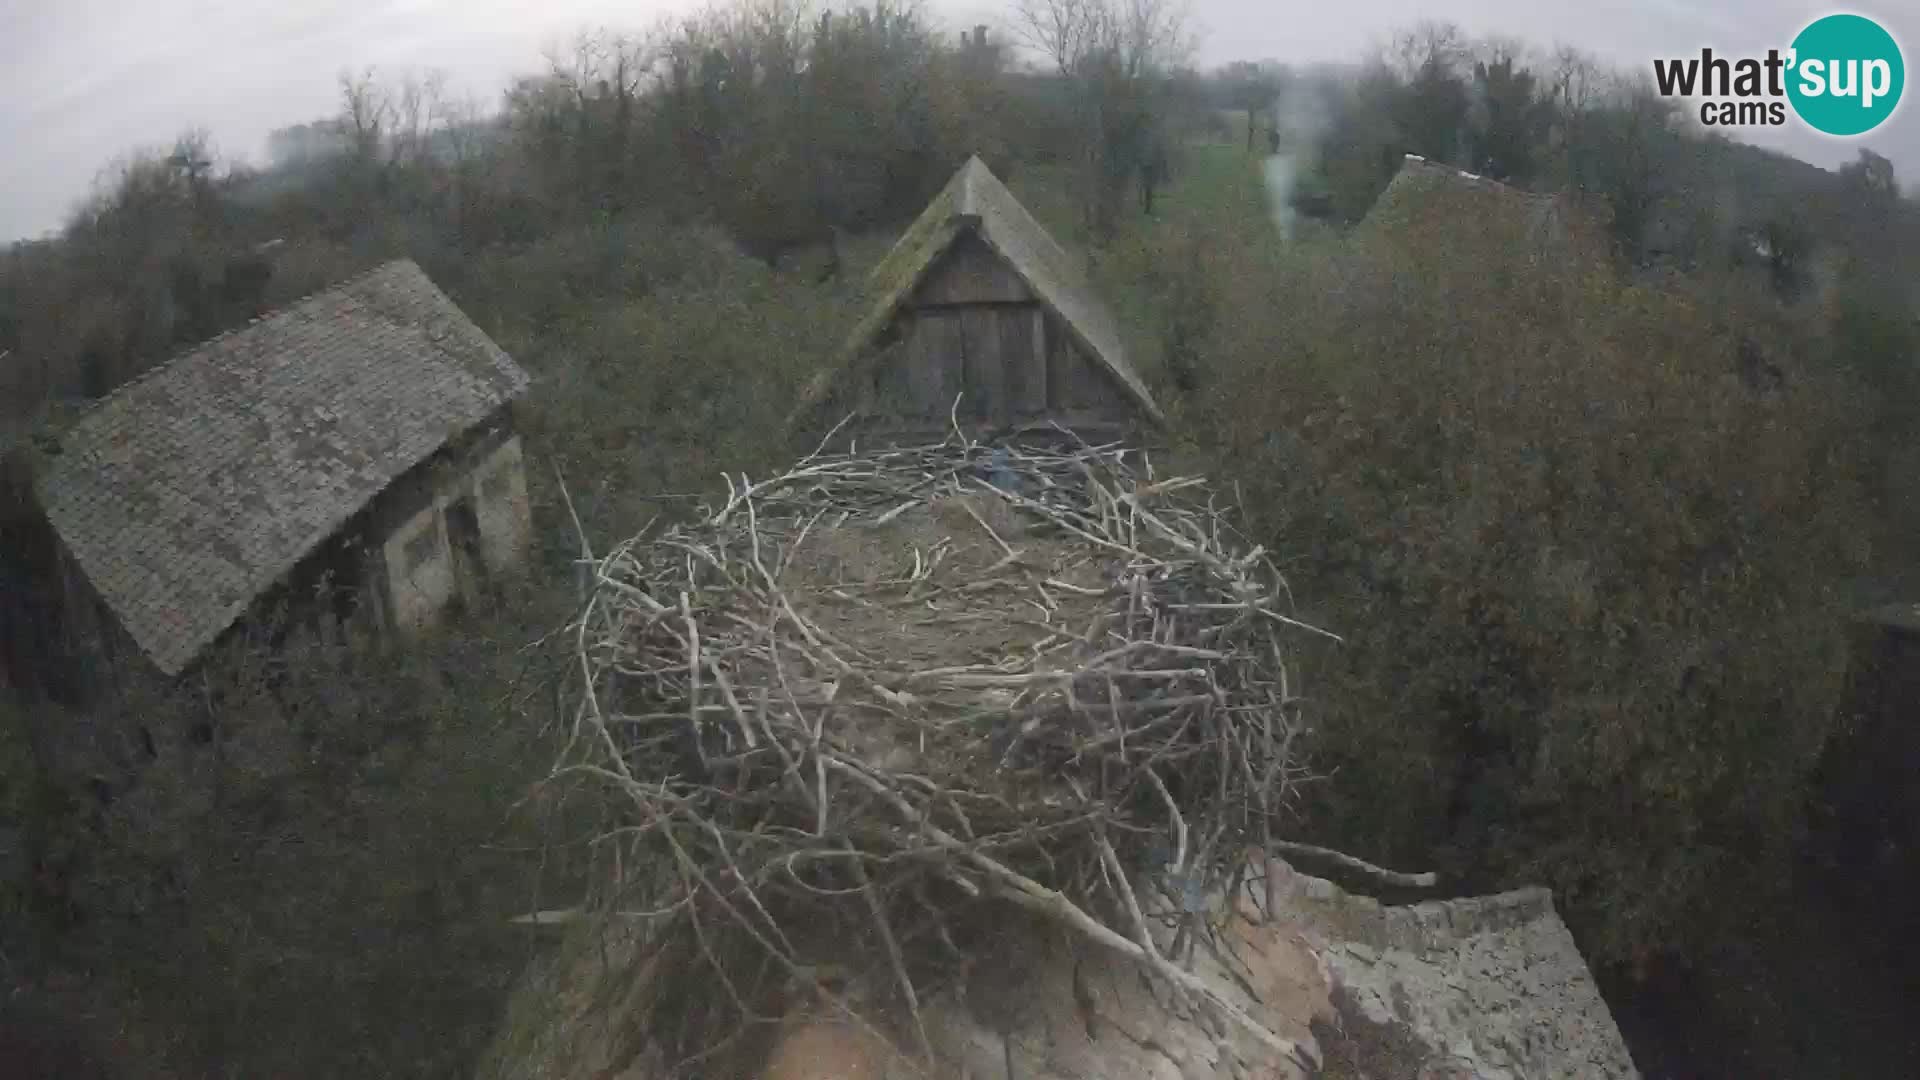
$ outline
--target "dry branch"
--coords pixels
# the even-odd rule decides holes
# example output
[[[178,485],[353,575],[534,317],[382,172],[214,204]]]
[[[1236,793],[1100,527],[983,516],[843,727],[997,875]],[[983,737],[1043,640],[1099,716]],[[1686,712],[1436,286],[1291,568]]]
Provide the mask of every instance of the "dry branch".
[[[859,959],[879,992],[892,985],[915,1033],[924,988],[951,953],[923,958],[928,925],[951,951],[996,903],[1012,902],[1139,962],[1286,1053],[1292,1045],[1176,963],[1181,945],[1212,938],[1207,898],[1233,894],[1250,873],[1245,853],[1266,843],[1304,770],[1291,756],[1302,722],[1283,659],[1287,634],[1322,631],[1287,614],[1287,586],[1260,548],[1241,545],[1219,509],[1186,497],[1204,487],[1197,478],[1136,476],[1136,452],[1115,445],[977,445],[958,438],[934,446],[809,456],[773,479],[726,478],[726,501],[686,524],[618,545],[596,563],[593,589],[577,624],[579,722],[559,771],[602,782],[619,817],[617,850],[652,854],[644,871],[629,854],[602,902],[665,913],[650,922],[660,949],[681,948],[693,971],[676,980],[678,1019],[651,1032],[668,1053],[704,1058],[729,1027],[766,1012],[760,989],[835,961]],[[1171,955],[1156,944],[1151,895],[1170,897],[1180,926]],[[873,942],[865,956],[822,955],[827,942]]]
[[[1438,878],[1434,872],[1409,873],[1386,869],[1336,850],[1309,844],[1286,841],[1272,841],[1269,848],[1278,854],[1319,858],[1385,885],[1414,888],[1431,888],[1437,884]]]

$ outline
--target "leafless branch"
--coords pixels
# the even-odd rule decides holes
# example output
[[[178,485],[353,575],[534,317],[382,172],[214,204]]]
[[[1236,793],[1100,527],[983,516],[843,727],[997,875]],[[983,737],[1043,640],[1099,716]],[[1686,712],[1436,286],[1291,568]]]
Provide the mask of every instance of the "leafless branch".
[[[1324,632],[1291,614],[1284,583],[1262,549],[1239,547],[1196,477],[1143,479],[1127,464],[1139,456],[1122,446],[980,445],[958,437],[936,445],[844,454],[818,449],[770,480],[728,476],[724,498],[693,521],[614,545],[593,564],[591,596],[572,629],[582,681],[575,735],[554,772],[602,785],[617,816],[618,849],[655,854],[628,860],[599,903],[654,913],[646,925],[697,945],[687,956],[715,977],[678,983],[708,1018],[761,1016],[753,971],[813,971],[826,953],[895,987],[915,1035],[932,960],[916,955],[931,913],[946,950],[966,947],[970,912],[1009,902],[1134,959],[1284,1053],[1294,1048],[1177,961],[1215,931],[1192,897],[1236,893],[1305,769],[1293,759],[1300,701],[1283,658],[1293,635]],[[919,527],[895,571],[819,565],[813,552]],[[1176,898],[1180,928],[1170,955],[1154,941],[1159,894]],[[877,943],[867,957],[847,956],[847,940]]]

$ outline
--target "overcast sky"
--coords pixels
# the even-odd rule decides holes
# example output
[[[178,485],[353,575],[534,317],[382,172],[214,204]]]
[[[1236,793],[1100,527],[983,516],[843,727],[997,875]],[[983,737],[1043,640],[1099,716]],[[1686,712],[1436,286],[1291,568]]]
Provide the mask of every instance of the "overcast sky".
[[[269,130],[331,113],[336,103],[337,75],[344,68],[444,68],[455,88],[492,100],[512,75],[539,68],[543,49],[587,25],[642,28],[664,14],[696,6],[686,0],[185,0],[0,0],[0,242],[53,229],[112,158],[138,145],[167,142],[179,131],[206,126],[222,152],[259,161]],[[1786,44],[1802,24],[1834,8],[1803,0],[1217,0],[1190,0],[1202,33],[1202,62],[1271,58],[1293,62],[1354,58],[1393,30],[1423,18],[1454,20],[1472,33],[1508,35],[1544,45],[1565,41],[1620,65],[1647,71],[1653,57],[1683,56],[1708,44],[1723,53],[1747,54]],[[1911,189],[1920,182],[1920,90],[1910,90],[1893,120],[1864,141],[1893,159]],[[1830,168],[1854,157],[1856,141],[1827,139],[1800,127],[1749,136]],[[1876,17],[1902,41],[1909,67],[1920,64],[1920,19],[1907,0],[1874,0],[1845,8]],[[953,27],[1002,20],[1009,0],[932,0],[934,13]]]

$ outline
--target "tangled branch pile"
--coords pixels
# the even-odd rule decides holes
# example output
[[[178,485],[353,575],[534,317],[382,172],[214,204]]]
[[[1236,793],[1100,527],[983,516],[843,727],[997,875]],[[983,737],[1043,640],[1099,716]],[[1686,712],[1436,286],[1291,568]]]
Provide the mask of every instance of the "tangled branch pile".
[[[878,979],[907,1032],[1007,901],[1137,960],[1285,1051],[1292,1048],[1188,974],[1181,960],[1212,941],[1208,897],[1237,894],[1250,877],[1249,845],[1264,845],[1304,774],[1294,749],[1303,727],[1282,641],[1313,628],[1288,616],[1285,583],[1260,548],[1243,549],[1197,478],[1157,479],[1121,446],[980,445],[955,439],[939,445],[855,454],[813,454],[772,480],[728,479],[728,499],[696,522],[633,538],[597,561],[591,596],[574,628],[583,685],[570,743],[556,773],[604,785],[619,823],[602,837],[613,887],[596,896],[597,911],[646,919],[652,970],[678,972],[651,1009],[648,1037],[673,1061],[701,1057],[779,1008],[781,985],[820,987],[829,969]]]

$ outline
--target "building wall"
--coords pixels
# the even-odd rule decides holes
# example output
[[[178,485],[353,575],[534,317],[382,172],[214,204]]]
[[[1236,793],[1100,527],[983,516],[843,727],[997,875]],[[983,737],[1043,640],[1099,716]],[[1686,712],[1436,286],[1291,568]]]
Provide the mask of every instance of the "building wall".
[[[416,630],[430,624],[436,615],[453,597],[456,587],[451,554],[446,535],[443,504],[437,501],[420,510],[389,537],[383,546],[387,580],[387,615],[397,629]]]
[[[1116,381],[1081,348],[1058,317],[1049,312],[1012,269],[980,241],[970,237],[962,240],[934,267],[899,314],[893,329],[894,351],[876,372],[868,408],[875,416],[868,430],[945,429],[956,408],[961,423],[997,427],[1035,424],[1056,419],[1071,426],[1126,426],[1134,419],[1133,408]]]
[[[317,631],[323,640],[349,629],[347,619],[371,629],[420,627],[457,594],[445,517],[447,506],[465,496],[472,504],[488,571],[507,571],[523,563],[531,538],[522,449],[508,408],[504,408],[395,481],[274,586],[257,598],[253,609],[222,638],[246,622],[283,624],[287,633]],[[56,539],[37,505],[10,515],[0,499],[0,665],[13,685],[0,693],[83,705],[108,693],[110,683],[149,665]],[[323,583],[335,590],[332,603],[317,603]]]
[[[1096,364],[1074,340],[1056,316],[1049,315],[1046,320],[1047,370],[1048,376],[1047,407],[1050,411],[1075,415],[1108,418],[1115,422],[1124,422],[1133,418],[1133,406],[1116,381],[1105,369]]]
[[[524,562],[531,543],[531,520],[522,444],[518,436],[513,436],[482,460],[474,473],[474,492],[485,561],[491,569],[505,570],[515,568]]]
[[[151,666],[35,508],[34,517],[0,514],[0,670],[0,713],[19,705],[30,743],[31,767],[58,790],[71,792],[122,840],[158,857],[191,835],[191,820],[217,806],[216,796],[236,798],[274,784],[297,766],[300,745],[292,721],[300,699],[281,699],[258,668],[229,683],[226,664],[217,664],[212,683],[168,678]],[[425,626],[459,592],[447,533],[445,509],[462,496],[472,500],[485,561],[498,572],[520,565],[529,547],[530,527],[521,445],[504,410],[399,479],[256,601],[255,608],[194,662],[198,667],[229,644],[302,653],[303,640],[357,648],[386,628]],[[252,695],[235,711],[220,703],[228,693]],[[350,677],[348,654],[329,652],[340,664],[341,678]],[[344,595],[322,594],[322,583],[344,589]]]
[[[458,595],[474,596],[473,580],[463,580],[449,524],[449,511],[465,500],[478,524],[480,557],[488,575],[514,571],[523,563],[530,543],[531,527],[522,445],[518,436],[509,434],[500,442],[482,445],[474,454],[455,464],[434,471],[429,495],[418,509],[391,530],[381,547],[386,579],[386,612],[394,628],[413,631],[432,624],[441,610]]]
[[[924,278],[909,305],[915,307],[925,307],[1034,302],[1037,298],[1022,280],[1003,259],[976,236],[969,234],[957,241]]]

